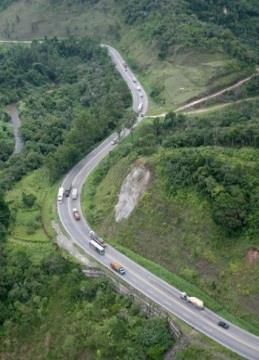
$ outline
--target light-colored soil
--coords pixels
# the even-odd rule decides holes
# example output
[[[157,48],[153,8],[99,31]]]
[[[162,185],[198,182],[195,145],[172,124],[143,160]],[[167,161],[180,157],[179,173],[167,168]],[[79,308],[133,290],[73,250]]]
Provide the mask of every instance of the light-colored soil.
[[[136,206],[141,195],[145,191],[150,179],[150,171],[143,166],[139,166],[133,168],[131,172],[128,174],[121,187],[118,201],[115,207],[115,218],[117,222],[118,222],[129,217],[129,216]]]
[[[259,250],[255,248],[252,248],[248,250],[246,255],[246,259],[248,263],[253,263],[257,261],[259,261]]]

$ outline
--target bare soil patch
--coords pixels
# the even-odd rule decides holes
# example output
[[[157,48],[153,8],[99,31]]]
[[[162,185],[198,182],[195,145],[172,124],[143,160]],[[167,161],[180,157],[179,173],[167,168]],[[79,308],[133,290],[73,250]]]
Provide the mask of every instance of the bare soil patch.
[[[246,256],[246,261],[249,263],[253,263],[259,260],[259,249],[255,248],[252,248],[248,250]]]

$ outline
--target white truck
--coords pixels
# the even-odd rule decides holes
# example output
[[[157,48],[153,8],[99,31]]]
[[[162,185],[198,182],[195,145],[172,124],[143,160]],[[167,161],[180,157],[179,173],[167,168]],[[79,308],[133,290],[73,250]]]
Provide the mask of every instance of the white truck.
[[[103,247],[105,248],[107,246],[104,241],[101,237],[98,237],[98,236],[95,232],[91,230],[90,232],[89,230],[89,236],[91,240],[93,240]]]
[[[72,188],[72,200],[76,200],[78,196],[78,189],[76,188]]]
[[[204,309],[204,305],[203,301],[195,297],[190,297],[185,293],[187,292],[183,292],[180,294],[180,298],[185,301],[193,305],[198,309],[202,310]]]
[[[141,111],[143,108],[143,103],[139,103],[138,108],[138,112],[142,112]]]
[[[64,188],[62,187],[60,187],[58,193],[58,198],[57,199],[59,203],[61,203],[63,199],[64,193]]]

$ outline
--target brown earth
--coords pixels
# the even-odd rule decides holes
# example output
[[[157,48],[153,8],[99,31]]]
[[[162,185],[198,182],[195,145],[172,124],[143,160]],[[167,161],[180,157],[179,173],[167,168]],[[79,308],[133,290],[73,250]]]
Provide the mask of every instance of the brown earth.
[[[259,260],[259,250],[255,248],[252,248],[248,250],[246,255],[246,259],[248,263],[253,263]]]

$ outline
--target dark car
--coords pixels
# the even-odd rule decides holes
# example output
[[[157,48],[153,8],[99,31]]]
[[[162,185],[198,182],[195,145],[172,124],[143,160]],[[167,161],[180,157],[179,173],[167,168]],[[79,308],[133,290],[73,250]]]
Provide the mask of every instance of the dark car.
[[[218,326],[223,327],[221,328],[228,329],[229,327],[229,325],[223,321],[219,321],[218,324]]]
[[[69,197],[72,187],[73,186],[69,185],[65,188],[64,195],[65,197]]]

